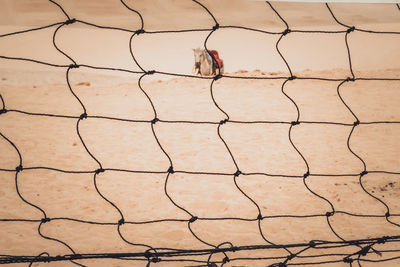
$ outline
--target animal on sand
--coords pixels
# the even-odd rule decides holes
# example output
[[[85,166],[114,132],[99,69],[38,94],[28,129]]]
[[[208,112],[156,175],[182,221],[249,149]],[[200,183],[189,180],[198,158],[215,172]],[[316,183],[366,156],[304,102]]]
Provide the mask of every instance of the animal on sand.
[[[195,75],[206,76],[210,76],[218,74],[223,74],[224,70],[224,65],[222,59],[219,58],[219,53],[215,50],[208,50],[208,53],[207,51],[203,49],[197,48],[198,49],[193,49],[195,61],[195,63],[192,71]]]

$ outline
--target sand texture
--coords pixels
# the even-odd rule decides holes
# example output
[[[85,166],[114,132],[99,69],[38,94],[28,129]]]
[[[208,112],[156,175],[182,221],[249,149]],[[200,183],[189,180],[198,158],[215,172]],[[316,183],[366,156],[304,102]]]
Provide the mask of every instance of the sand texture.
[[[209,36],[207,47],[218,50],[226,66],[222,78],[192,76],[193,48],[202,47],[215,23],[203,7],[191,1],[126,1],[127,5],[142,14],[145,31],[196,29],[207,30],[173,33],[143,33],[130,38],[141,23],[138,15],[117,1],[58,1],[71,18],[128,30],[102,29],[78,22],[62,26],[56,34],[54,47],[52,39],[58,25],[32,32],[10,35],[6,33],[63,22],[66,17],[57,6],[47,1],[0,1],[6,8],[0,10],[0,135],[0,260],[6,256],[36,256],[46,251],[51,256],[75,254],[139,253],[159,251],[190,250],[270,245],[296,245],[288,248],[248,249],[199,255],[163,256],[150,266],[206,266],[214,262],[217,266],[272,266],[285,261],[290,254],[300,253],[285,263],[289,265],[341,267],[350,265],[341,260],[348,255],[354,260],[351,266],[399,266],[399,239],[378,244],[372,241],[359,245],[307,247],[308,242],[338,242],[400,236],[400,33],[400,13],[395,4],[329,4],[339,21],[357,28],[386,33],[357,31],[346,33],[347,28],[334,20],[324,4],[270,2],[294,32],[283,35],[286,26],[269,5],[260,1],[201,1],[215,17],[221,26]],[[146,266],[149,260],[143,257],[74,260],[85,266]],[[35,262],[31,266],[77,266],[72,261]],[[364,256],[356,253],[368,245],[374,246]],[[25,58],[57,65],[50,66],[16,58]],[[10,264],[10,266],[28,266],[29,262]],[[333,33],[307,32],[320,30],[340,32]],[[260,31],[239,28],[222,26],[251,27]],[[75,62],[80,68],[67,67]],[[157,73],[144,75],[143,70]]]

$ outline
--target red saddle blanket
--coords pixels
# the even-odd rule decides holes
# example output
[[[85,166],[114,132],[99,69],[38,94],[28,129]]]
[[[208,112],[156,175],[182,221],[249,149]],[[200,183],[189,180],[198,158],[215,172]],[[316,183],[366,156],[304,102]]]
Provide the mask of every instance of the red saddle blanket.
[[[212,54],[212,55],[217,62],[219,67],[222,68],[223,66],[223,62],[219,57],[219,55],[217,51],[215,50],[208,50],[209,53]]]

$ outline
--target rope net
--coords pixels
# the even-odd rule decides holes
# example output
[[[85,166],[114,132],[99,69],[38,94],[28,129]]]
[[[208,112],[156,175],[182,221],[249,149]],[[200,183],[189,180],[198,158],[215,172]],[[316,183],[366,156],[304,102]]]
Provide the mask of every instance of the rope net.
[[[69,60],[70,64],[56,64],[31,58],[0,56],[3,61],[16,61],[41,65],[60,70],[65,78],[65,88],[51,88],[55,92],[66,90],[71,98],[71,108],[77,115],[39,112],[9,107],[8,98],[12,87],[0,86],[0,129],[3,163],[0,167],[1,182],[7,193],[1,202],[13,201],[26,208],[22,214],[12,213],[13,207],[3,205],[0,220],[2,231],[0,264],[25,263],[34,266],[50,262],[83,266],[154,266],[287,266],[292,265],[363,266],[393,266],[400,257],[400,215],[397,211],[396,181],[400,174],[398,163],[398,121],[376,109],[372,121],[362,113],[363,102],[351,100],[348,92],[353,88],[360,99],[365,99],[369,87],[380,88],[373,98],[378,103],[381,95],[389,91],[398,96],[400,80],[399,75],[358,76],[353,70],[351,36],[360,33],[376,36],[399,36],[400,32],[370,30],[344,24],[329,3],[323,6],[342,30],[302,30],[293,28],[272,2],[263,3],[285,27],[282,31],[269,31],[243,26],[222,25],[210,6],[195,0],[190,3],[200,8],[213,22],[213,28],[146,31],[146,17],[131,4],[121,0],[119,4],[140,20],[136,30],[99,25],[76,18],[65,10],[60,2],[49,0],[65,16],[65,20],[40,27],[0,35],[0,39],[53,29],[52,44],[58,53]],[[202,76],[168,72],[144,67],[134,49],[134,42],[145,36],[161,34],[177,35],[192,32],[206,35],[203,45],[207,50],[210,37],[223,29],[241,30],[276,37],[275,49],[288,71],[266,76],[259,71],[254,75],[224,73],[213,76]],[[130,37],[126,46],[138,70],[82,64],[62,48],[58,36],[61,30],[78,24],[118,32],[128,33]],[[337,78],[296,74],[282,47],[282,40],[296,33],[304,35],[339,36],[346,50],[349,75]],[[134,118],[122,118],[112,111],[125,105],[140,109],[137,102],[109,103],[106,95],[102,104],[96,104],[91,90],[82,88],[85,84],[73,84],[74,76],[80,69],[121,73],[137,78],[137,90],[128,85],[130,91],[136,91],[134,98],[144,100],[145,114]],[[36,139],[31,123],[39,118],[41,127],[58,124],[63,130],[48,133],[54,142],[69,142],[72,134],[78,141],[72,146],[84,152],[88,160],[58,151],[56,145],[46,144],[47,163],[28,156],[36,147],[21,148],[21,143],[48,142],[43,136]],[[346,121],[326,120],[327,115],[309,117],[304,100],[313,98],[334,97]],[[168,113],[173,106],[162,105],[169,101],[193,103],[178,112],[184,118],[194,114],[188,108],[194,108],[197,119],[168,119]],[[262,99],[259,111],[278,115],[262,121],[243,111],[243,106],[255,109],[250,99]],[[188,92],[179,98],[175,93],[176,81],[189,81],[202,90],[184,89]],[[348,157],[331,147],[334,133],[339,133]],[[194,99],[211,99],[213,107],[208,110],[196,107]],[[380,147],[370,148],[371,136],[362,134],[371,130]],[[145,80],[158,75],[175,79],[167,82]],[[247,90],[240,102],[232,100],[239,90]],[[52,159],[58,153],[65,155],[60,167]],[[83,217],[62,215],[71,213],[71,207],[78,209]],[[285,99],[285,105],[273,104],[273,97]],[[371,156],[372,152],[390,161],[392,165]],[[112,94],[127,93],[117,88],[108,88]],[[250,82],[254,87],[241,89],[241,82]],[[28,241],[38,239],[43,246],[29,245]],[[100,115],[95,110],[100,105],[107,111]],[[283,146],[288,146],[286,153],[275,152]],[[349,159],[357,168],[347,168],[346,163]],[[396,111],[395,107],[383,106],[384,111]],[[116,142],[120,145],[109,150],[105,147]],[[33,184],[43,189],[39,192],[32,192]],[[105,208],[96,209],[95,203],[103,202]],[[279,116],[289,109],[294,112],[287,116]],[[219,113],[220,120],[208,119],[214,115]],[[38,108],[48,105],[38,100]],[[393,10],[400,10],[398,3],[393,5]],[[46,194],[54,203],[46,202]],[[55,191],[57,182],[63,185]],[[361,148],[373,150],[370,154]],[[259,165],[254,162],[263,157]],[[305,137],[297,140],[296,135]]]

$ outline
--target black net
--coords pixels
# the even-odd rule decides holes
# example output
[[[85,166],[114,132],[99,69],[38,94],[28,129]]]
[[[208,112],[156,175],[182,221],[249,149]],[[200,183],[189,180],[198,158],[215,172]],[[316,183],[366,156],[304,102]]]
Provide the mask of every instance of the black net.
[[[204,3],[194,0],[192,4],[201,6],[214,22],[215,26],[209,29],[194,29],[145,31],[146,20],[133,4],[129,5],[122,0],[120,4],[132,12],[132,16],[138,16],[140,21],[138,29],[134,31],[127,29],[98,25],[74,18],[74,14],[68,14],[58,2],[49,0],[49,5],[56,5],[65,16],[66,20],[42,27],[0,35],[0,39],[54,27],[53,44],[57,51],[70,60],[70,64],[60,65],[27,58],[0,56],[3,61],[27,61],[65,70],[66,83],[71,93],[81,107],[81,115],[37,113],[7,108],[7,98],[0,94],[1,103],[0,120],[10,114],[17,113],[24,116],[47,117],[53,120],[69,120],[75,122],[76,130],[75,134],[80,138],[81,145],[98,166],[92,170],[71,170],[46,166],[25,166],[24,157],[13,137],[0,132],[0,137],[13,147],[19,158],[19,164],[12,169],[2,168],[0,173],[14,175],[16,193],[23,202],[42,213],[42,219],[32,218],[17,219],[11,218],[0,218],[1,224],[20,223],[37,226],[38,234],[44,239],[61,244],[70,250],[70,254],[60,255],[52,255],[45,251],[39,255],[30,255],[30,251],[26,251],[25,255],[0,255],[0,264],[21,263],[31,264],[38,262],[68,261],[81,266],[96,264],[97,259],[129,260],[128,264],[159,265],[171,263],[175,266],[217,266],[243,264],[247,266],[256,265],[260,262],[275,266],[326,264],[332,266],[374,263],[378,266],[382,263],[400,258],[396,245],[387,248],[383,245],[396,244],[400,241],[400,235],[395,235],[391,232],[386,235],[355,239],[348,239],[341,235],[341,228],[332,223],[332,219],[340,215],[384,220],[388,224],[399,227],[398,214],[392,214],[386,199],[379,196],[369,188],[365,186],[364,179],[370,175],[384,174],[393,180],[400,172],[382,169],[371,169],[363,158],[352,149],[351,140],[354,132],[364,125],[369,125],[398,127],[400,121],[389,120],[363,121],[343,95],[342,90],[346,85],[368,81],[387,84],[400,82],[399,77],[358,77],[354,74],[352,64],[352,52],[349,46],[349,35],[359,32],[375,35],[389,35],[398,36],[400,32],[367,30],[342,23],[329,4],[324,4],[333,20],[344,29],[336,31],[310,30],[298,30],[292,28],[270,1],[265,3],[283,23],[286,29],[278,32],[268,31],[240,26],[220,25],[217,18]],[[208,39],[217,31],[230,28],[278,36],[276,50],[287,68],[287,74],[271,76],[255,76],[233,75],[216,72],[216,76],[203,76],[164,72],[156,69],[147,69],[141,65],[132,46],[136,38],[146,35],[194,32],[208,32],[203,48],[208,49]],[[117,221],[101,222],[64,217],[48,217],[45,209],[26,198],[20,190],[21,185],[20,174],[28,172],[50,171],[62,174],[91,176],[98,195],[118,212],[121,218]],[[104,167],[101,160],[85,141],[85,137],[81,132],[82,123],[86,120],[105,120],[148,125],[151,129],[152,136],[170,165],[165,170],[153,171],[150,161],[148,170]],[[123,119],[115,117],[94,115],[89,112],[85,101],[79,97],[70,81],[72,73],[79,68],[101,70],[140,75],[137,84],[153,110],[152,120]],[[271,127],[278,125],[287,126],[287,139],[306,167],[302,174],[287,173],[283,168],[279,173],[249,172],[242,168],[229,141],[221,132],[223,128],[229,125],[256,125]],[[97,179],[108,172],[118,173],[137,173],[145,176],[164,175],[164,192],[171,204],[187,214],[186,219],[162,219],[156,218],[144,221],[129,221],[121,208],[107,197],[98,186]],[[179,174],[193,175],[198,179],[207,176],[222,177],[234,183],[237,191],[251,202],[256,211],[252,217],[211,217],[200,216],[176,200],[176,196],[168,190],[168,184],[173,176]],[[156,129],[159,124],[176,125],[196,125],[200,127],[213,127],[237,171],[230,173],[178,169],[174,163],[174,157],[163,144],[163,140]],[[281,94],[292,102],[298,116],[286,121],[257,121],[235,120],[230,118],[230,112],[224,109],[224,100],[215,96],[215,90],[219,83],[230,81],[246,80],[279,82]],[[140,70],[134,71],[127,69],[111,68],[81,64],[58,46],[57,37],[59,30],[75,24],[84,24],[91,27],[131,33],[128,47],[133,60]],[[210,94],[215,107],[226,116],[219,121],[205,121],[191,120],[177,121],[162,119],[163,115],[143,82],[144,78],[152,75],[161,75],[167,77],[175,77],[208,83]],[[346,46],[348,65],[351,76],[342,78],[310,77],[295,76],[290,62],[280,48],[281,40],[294,33],[313,34],[343,36],[343,42]],[[334,125],[348,131],[346,146],[349,152],[361,162],[363,168],[360,173],[343,173],[313,172],[307,157],[293,140],[295,128],[304,125]],[[258,200],[238,183],[238,178],[250,179],[254,176],[260,176],[266,179],[291,179],[302,182],[305,189],[316,198],[322,200],[330,208],[320,213],[295,215],[282,213],[272,215],[265,213]],[[295,81],[318,81],[331,84],[336,88],[337,96],[353,117],[353,123],[337,121],[311,121],[301,120],[302,116],[298,103],[286,90],[291,84],[296,85]],[[67,242],[43,233],[43,226],[57,221],[71,221],[82,224],[114,227],[120,239],[131,247],[133,252],[120,252],[98,253],[95,248],[88,248],[92,253],[81,253]],[[323,177],[334,180],[344,176],[357,178],[360,190],[384,206],[384,212],[368,214],[338,210],[335,206],[334,201],[316,192],[309,185],[308,180],[313,177]],[[179,228],[185,228],[206,248],[196,249],[180,247],[162,247],[136,242],[134,237],[127,237],[122,230],[127,225],[167,224],[172,222],[179,223]],[[270,236],[269,228],[261,226],[271,220],[289,221],[294,218],[317,220],[324,220],[328,229],[338,240],[325,241],[323,237],[315,236],[307,242],[275,242]],[[265,242],[261,244],[248,245],[255,236],[249,235],[246,245],[232,242],[228,240],[215,244],[196,233],[194,225],[205,221],[228,223],[237,221],[255,223],[259,237]],[[399,4],[393,4],[393,9],[400,9]],[[278,234],[283,235],[293,234],[286,231]]]

